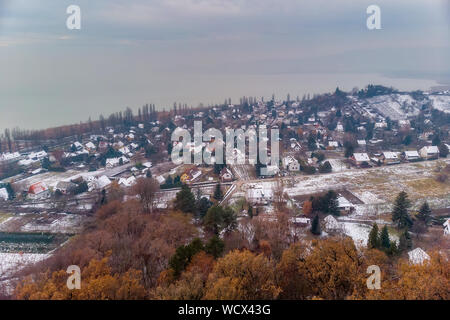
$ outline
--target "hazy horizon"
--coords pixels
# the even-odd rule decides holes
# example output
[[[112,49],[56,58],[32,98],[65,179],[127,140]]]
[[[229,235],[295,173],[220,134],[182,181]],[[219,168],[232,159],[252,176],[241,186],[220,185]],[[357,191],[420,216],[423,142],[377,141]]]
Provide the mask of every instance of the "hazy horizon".
[[[135,110],[146,103],[153,103],[159,108],[171,108],[174,102],[192,105],[222,103],[227,97],[237,102],[240,96],[270,97],[273,93],[278,97],[330,92],[338,86],[344,90],[365,86],[370,83],[392,86],[401,90],[426,90],[433,86],[450,85],[449,5],[445,0],[376,1],[381,8],[382,30],[369,31],[366,27],[366,9],[373,1],[340,0],[338,4],[323,0],[309,1],[282,0],[171,0],[51,1],[0,0],[0,112],[0,129],[18,127],[25,129],[39,129],[94,119],[130,107]],[[68,30],[65,23],[67,18],[66,9],[72,3],[81,7],[81,30]]]

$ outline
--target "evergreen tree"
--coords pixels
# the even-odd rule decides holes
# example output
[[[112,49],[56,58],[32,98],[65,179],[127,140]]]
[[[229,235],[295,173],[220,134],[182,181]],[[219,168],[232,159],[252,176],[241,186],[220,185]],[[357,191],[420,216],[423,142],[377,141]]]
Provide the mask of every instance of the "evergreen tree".
[[[206,243],[205,248],[205,252],[213,256],[217,259],[217,258],[221,256],[224,250],[224,246],[225,246],[223,239],[222,241],[218,236],[214,236]]]
[[[378,225],[375,223],[373,226],[371,231],[369,235],[368,241],[368,245],[367,245],[369,249],[376,249],[380,247],[379,230]]]
[[[412,226],[413,222],[408,212],[408,210],[411,205],[410,201],[406,192],[402,191],[403,192],[400,192],[395,201],[392,216],[392,221],[397,224],[398,229],[405,228],[409,228]]]
[[[430,223],[431,219],[431,214],[432,212],[427,201],[425,201],[420,208],[419,212],[417,216],[417,219],[423,223],[424,225],[428,225]]]
[[[440,157],[444,157],[444,158],[448,156],[449,152],[450,151],[446,145],[447,144],[442,143],[440,144],[439,145],[439,153]]]
[[[320,235],[321,233],[320,220],[318,215],[316,215],[313,220],[311,228],[311,233],[315,235]]]
[[[322,199],[322,210],[324,213],[328,213],[336,216],[340,215],[339,205],[338,200],[337,201],[338,196],[336,192],[332,190],[329,190]]]
[[[213,204],[210,200],[204,197],[200,197],[199,201],[198,199],[197,202],[197,213],[200,218],[203,218],[206,214],[209,209]]]
[[[390,247],[388,251],[387,249],[387,254],[392,256],[397,254],[399,253],[399,249],[398,249],[396,241],[391,241],[390,243]]]
[[[412,248],[412,242],[411,237],[407,229],[401,235],[399,241],[399,249],[400,251],[404,251]]]
[[[250,205],[249,204],[248,211],[248,216],[251,218],[253,218],[253,207]]]
[[[196,208],[196,203],[194,194],[191,192],[190,188],[186,185],[182,185],[181,190],[176,195],[175,204],[175,208],[182,211],[186,213],[194,213]]]
[[[388,230],[387,226],[385,225],[382,229],[380,237],[380,242],[381,248],[385,250],[389,250],[391,242],[390,242]]]
[[[177,248],[174,255],[169,259],[169,264],[170,268],[174,271],[175,276],[179,276],[181,273],[187,266],[190,262],[193,256],[204,249],[203,243],[200,239],[196,238],[191,242],[187,245],[183,245]]]
[[[220,183],[219,182],[216,186],[213,197],[218,201],[221,201],[223,199],[223,195]]]
[[[216,205],[210,208],[204,218],[203,223],[207,229],[217,235],[223,230],[233,230],[236,226],[236,217],[233,212],[229,207],[224,208]]]

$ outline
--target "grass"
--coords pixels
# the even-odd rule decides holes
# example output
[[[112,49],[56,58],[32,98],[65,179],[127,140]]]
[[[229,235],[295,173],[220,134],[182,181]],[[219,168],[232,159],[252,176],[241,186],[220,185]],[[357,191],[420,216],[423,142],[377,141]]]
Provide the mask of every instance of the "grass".
[[[6,220],[12,216],[12,214],[4,213],[0,213],[0,223],[4,222]]]
[[[450,186],[446,184],[439,182],[432,178],[427,178],[423,179],[420,179],[408,181],[405,182],[408,187],[412,189],[416,193],[422,197],[442,195],[450,193]]]

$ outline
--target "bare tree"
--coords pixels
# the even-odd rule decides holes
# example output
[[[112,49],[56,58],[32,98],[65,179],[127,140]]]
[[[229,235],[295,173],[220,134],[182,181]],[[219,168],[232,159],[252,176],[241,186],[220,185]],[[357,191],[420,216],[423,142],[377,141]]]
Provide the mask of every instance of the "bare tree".
[[[156,198],[157,192],[159,189],[159,183],[155,179],[151,178],[139,178],[134,185],[131,190],[133,194],[138,196],[141,203],[145,212],[153,213],[154,206]]]

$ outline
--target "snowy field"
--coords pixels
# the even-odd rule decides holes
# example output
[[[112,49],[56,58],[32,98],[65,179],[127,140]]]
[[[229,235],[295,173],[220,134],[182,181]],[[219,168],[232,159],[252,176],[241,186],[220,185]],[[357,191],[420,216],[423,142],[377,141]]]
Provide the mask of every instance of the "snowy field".
[[[433,104],[433,108],[434,108],[441,111],[446,113],[450,113],[450,96],[436,95],[430,95],[429,98],[432,102]]]
[[[419,114],[420,110],[420,106],[411,96],[407,95],[393,94],[395,95],[389,95],[377,96],[366,100],[370,106],[378,110],[384,117],[388,117],[393,120],[402,120],[406,119],[411,116],[415,116]]]
[[[0,231],[5,232],[44,232],[69,234],[77,233],[81,230],[84,217],[80,215],[60,213],[58,214],[22,214],[11,216],[0,222]]]
[[[49,254],[32,254],[22,253],[24,254],[18,253],[0,253],[0,279],[4,279],[13,275],[14,273],[19,271],[27,265],[34,264],[43,260],[49,257]]]
[[[284,179],[284,190],[290,198],[322,192],[332,189],[336,190],[345,189],[349,191],[361,200],[364,204],[354,204],[356,210],[355,215],[364,216],[372,216],[390,211],[392,202],[401,190],[407,191],[415,209],[426,199],[433,208],[444,208],[450,205],[450,185],[436,182],[434,170],[439,163],[442,165],[450,163],[450,159],[436,161],[428,161],[367,169],[353,169],[327,174],[291,177]],[[273,180],[259,181],[257,185],[265,189],[273,189],[276,184]],[[245,192],[250,184],[243,184],[241,191]]]
[[[29,186],[36,183],[40,182],[44,183],[48,187],[54,189],[59,181],[64,181],[68,182],[72,180],[76,180],[77,178],[82,177],[86,179],[89,177],[95,177],[105,173],[102,170],[89,172],[82,172],[73,170],[69,170],[65,172],[47,172],[31,176],[25,179],[16,182],[14,185],[19,187],[22,190],[28,190]]]

